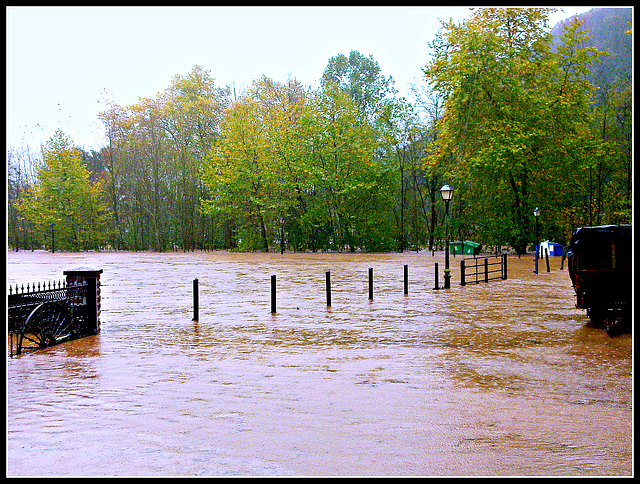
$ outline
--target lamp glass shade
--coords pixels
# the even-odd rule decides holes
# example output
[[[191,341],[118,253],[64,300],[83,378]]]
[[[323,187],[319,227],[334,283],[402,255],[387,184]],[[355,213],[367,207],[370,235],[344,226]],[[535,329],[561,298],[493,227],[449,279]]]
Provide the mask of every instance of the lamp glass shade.
[[[535,217],[538,217],[540,214],[540,209],[537,207],[536,207],[533,212]]]
[[[451,200],[453,192],[453,189],[447,184],[445,184],[440,190],[441,195],[443,200],[447,201]]]

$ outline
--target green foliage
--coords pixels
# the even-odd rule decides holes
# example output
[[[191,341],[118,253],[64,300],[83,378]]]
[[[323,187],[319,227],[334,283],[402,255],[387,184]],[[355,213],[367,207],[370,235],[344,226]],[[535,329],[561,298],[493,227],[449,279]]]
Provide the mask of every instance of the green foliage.
[[[545,230],[564,241],[578,222],[573,211],[569,220],[563,220],[556,215],[575,203],[579,195],[582,175],[593,158],[593,150],[597,143],[590,130],[590,101],[594,89],[587,78],[590,64],[596,61],[600,52],[584,44],[587,38],[577,22],[568,25],[556,50],[551,51],[551,36],[546,28],[547,9],[482,9],[462,25],[448,23],[433,60],[425,69],[425,74],[436,90],[442,91],[446,103],[437,150],[432,156],[440,160],[456,185],[461,187],[456,204],[466,209],[455,214],[463,224],[480,224],[480,232],[491,239],[504,239],[521,254],[533,239],[533,208],[539,206],[545,215]]]
[[[202,163],[218,134],[218,128],[223,112],[229,101],[229,90],[216,87],[214,80],[207,71],[195,65],[187,75],[174,77],[170,86],[154,98],[143,98],[133,106],[123,107],[115,104],[99,115],[107,131],[108,147],[103,150],[107,197],[113,217],[112,247],[139,250],[151,249],[161,251],[178,247],[189,250],[215,247],[215,233],[217,228],[211,219],[199,210],[200,200],[208,197],[207,189],[202,182]]]
[[[392,78],[382,75],[378,63],[370,56],[366,57],[357,51],[351,51],[348,57],[343,54],[339,54],[329,59],[327,66],[324,70],[321,81],[324,89],[331,85],[343,91],[353,100],[360,111],[371,119],[375,118],[379,110],[383,106],[387,96],[395,94]]]
[[[382,188],[387,181],[385,168],[374,156],[376,142],[373,131],[366,118],[348,94],[332,83],[317,93],[307,92],[293,79],[284,85],[264,77],[255,82],[247,94],[231,105],[221,126],[221,137],[212,150],[204,171],[204,180],[212,195],[204,203],[205,211],[220,217],[237,228],[240,247],[265,250],[281,242],[282,232],[286,230],[290,245],[299,250],[378,248],[386,247],[379,218],[388,192]]]
[[[42,150],[42,163],[37,170],[37,180],[31,190],[21,201],[19,209],[23,215],[40,233],[47,234],[52,230],[56,249],[76,251],[99,248],[104,243],[106,224],[106,208],[102,199],[102,184],[98,181],[92,185],[89,181],[89,171],[82,165],[80,152],[74,148],[70,139],[62,131],[57,131]]]
[[[423,70],[427,83],[415,87],[413,104],[397,97],[392,78],[382,75],[378,62],[355,51],[330,58],[317,89],[306,88],[293,78],[281,83],[263,76],[237,97],[234,90],[218,87],[209,72],[196,65],[188,74],[175,76],[166,90],[129,106],[112,105],[98,116],[105,125],[107,146],[90,154],[77,151],[61,132],[49,140],[35,176],[31,175],[29,152],[8,152],[8,241],[17,248],[49,244],[53,222],[58,250],[81,250],[106,246],[118,249],[157,251],[179,249],[383,251],[442,247],[446,225],[452,238],[474,240],[488,246],[511,246],[521,254],[535,242],[534,207],[542,209],[540,237],[565,243],[575,226],[632,222],[632,82],[627,66],[630,57],[621,49],[605,57],[623,68],[607,68],[607,76],[597,76],[603,36],[595,12],[583,24],[580,17],[565,23],[562,32],[548,31],[548,8],[481,8],[464,23],[445,22],[431,44],[433,55]],[[602,22],[603,29],[630,46],[630,30],[618,22]],[[439,189],[446,182],[455,189],[447,224]],[[595,43],[585,25],[596,30]]]

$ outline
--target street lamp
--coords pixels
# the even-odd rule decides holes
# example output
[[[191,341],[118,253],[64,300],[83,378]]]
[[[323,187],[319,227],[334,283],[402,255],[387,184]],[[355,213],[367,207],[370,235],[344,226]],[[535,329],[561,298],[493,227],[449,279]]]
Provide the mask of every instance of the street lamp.
[[[535,256],[534,261],[535,259],[534,273],[538,275],[538,256],[539,234],[539,222],[540,210],[537,206],[534,210],[534,215],[536,223],[536,229],[535,252]]]
[[[449,243],[448,224],[448,220],[446,220],[445,241],[445,260],[444,283],[444,289],[450,289],[450,282],[449,255]],[[446,183],[440,190],[441,196],[445,203],[445,218],[448,218],[449,208],[449,203],[452,197],[453,189]]]
[[[53,253],[55,252],[55,248],[54,229],[54,223],[52,222],[50,223],[51,233],[51,238],[52,248],[51,252]]]
[[[284,217],[281,217],[280,219],[281,229],[280,246],[280,250],[281,254],[284,254],[284,221],[285,223]]]

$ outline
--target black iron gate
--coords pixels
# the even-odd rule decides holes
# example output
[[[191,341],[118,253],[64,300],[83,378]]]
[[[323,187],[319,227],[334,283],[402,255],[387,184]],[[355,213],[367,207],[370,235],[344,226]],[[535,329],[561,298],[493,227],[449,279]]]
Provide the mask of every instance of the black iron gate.
[[[496,256],[478,257],[462,259],[460,262],[461,285],[463,286],[471,282],[477,283],[482,282],[489,282],[493,280],[502,280],[507,279],[507,253]]]
[[[26,352],[44,348],[73,339],[94,334],[99,331],[100,297],[100,270],[82,268],[64,272],[66,281],[34,285],[9,286],[8,303],[8,333],[10,348],[10,356],[19,355]]]
[[[19,355],[24,352],[40,349],[89,334],[86,323],[88,319],[87,291],[88,287],[87,282],[68,284],[64,282],[57,282],[35,286],[35,284],[15,288],[10,286],[8,298],[8,327],[11,357],[15,346],[15,354]]]

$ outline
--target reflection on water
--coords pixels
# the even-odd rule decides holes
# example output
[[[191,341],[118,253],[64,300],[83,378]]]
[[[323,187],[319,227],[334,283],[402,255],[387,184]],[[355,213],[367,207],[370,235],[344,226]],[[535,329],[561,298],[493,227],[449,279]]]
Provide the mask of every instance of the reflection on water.
[[[7,467],[9,475],[626,475],[632,474],[632,339],[629,334],[612,338],[600,330],[587,327],[584,312],[577,310],[568,274],[552,262],[552,272],[534,275],[532,258],[509,258],[509,280],[462,287],[457,284],[457,259],[452,258],[452,290],[433,291],[434,262],[443,267],[442,254],[305,254],[151,253],[57,254],[22,252],[8,254],[8,283],[60,279],[63,270],[85,265],[103,269],[101,334],[7,360]],[[199,278],[200,322],[192,321],[192,279]],[[270,274],[277,275],[278,313],[270,314]],[[325,307],[325,273],[329,269],[332,277],[332,308]],[[368,301],[367,268],[374,267],[374,301]],[[403,296],[403,264],[409,264],[409,295]]]

